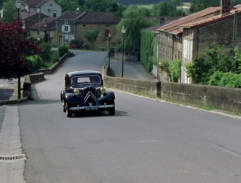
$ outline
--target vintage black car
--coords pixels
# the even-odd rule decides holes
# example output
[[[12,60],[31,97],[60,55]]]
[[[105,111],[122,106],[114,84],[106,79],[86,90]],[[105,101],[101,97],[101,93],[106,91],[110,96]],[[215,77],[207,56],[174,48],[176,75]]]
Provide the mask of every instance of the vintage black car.
[[[109,115],[115,115],[115,95],[113,91],[106,90],[103,86],[103,81],[101,73],[96,71],[84,70],[86,71],[76,71],[65,74],[65,88],[61,91],[60,95],[60,99],[62,103],[63,107],[63,112],[66,112],[67,117],[72,117],[72,114],[82,111],[92,111],[107,110],[109,113]]]

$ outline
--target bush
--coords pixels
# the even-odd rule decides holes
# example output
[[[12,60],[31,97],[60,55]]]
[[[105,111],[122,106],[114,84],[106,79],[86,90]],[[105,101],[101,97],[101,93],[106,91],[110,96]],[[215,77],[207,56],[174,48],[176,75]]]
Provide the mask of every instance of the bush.
[[[161,70],[169,73],[170,61],[166,60],[165,60],[161,62],[160,66]]]
[[[73,48],[82,48],[84,43],[83,41],[79,40],[71,40],[69,45],[71,45],[68,47]]]
[[[211,76],[209,82],[207,82],[211,85],[227,87],[237,88],[241,88],[241,74],[237,74],[230,72],[223,73],[223,72],[218,71],[216,72]]]
[[[33,73],[37,71],[41,68],[42,64],[42,59],[41,57],[37,55],[35,55],[27,57],[27,60],[29,64],[30,68],[30,73]]]
[[[54,63],[59,61],[59,53],[57,52],[52,52],[51,59],[51,63]]]
[[[170,64],[169,68],[170,78],[172,82],[178,82],[178,80],[181,76],[181,60],[176,60],[175,62],[175,60]]]
[[[69,49],[69,47],[65,44],[61,44],[63,45],[60,45],[58,49],[59,55],[61,57],[66,53],[68,53]]]
[[[44,42],[39,45],[41,52],[40,51],[40,56],[43,60],[45,62],[49,61],[51,57],[51,45],[48,43]]]

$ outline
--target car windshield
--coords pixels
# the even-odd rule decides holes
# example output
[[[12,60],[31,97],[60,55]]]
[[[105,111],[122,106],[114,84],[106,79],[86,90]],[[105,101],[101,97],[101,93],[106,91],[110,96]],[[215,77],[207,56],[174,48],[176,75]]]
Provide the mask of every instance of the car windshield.
[[[89,75],[87,76],[75,76],[71,78],[71,85],[75,85],[88,84],[101,84],[101,79],[99,75]]]

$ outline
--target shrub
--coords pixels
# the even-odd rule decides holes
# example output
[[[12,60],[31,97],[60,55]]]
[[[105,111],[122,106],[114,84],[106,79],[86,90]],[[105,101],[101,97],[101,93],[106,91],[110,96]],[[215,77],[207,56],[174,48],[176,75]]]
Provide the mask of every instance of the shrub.
[[[39,45],[41,52],[40,51],[40,56],[43,60],[45,62],[49,61],[51,56],[51,45],[48,43],[44,42]]]
[[[228,87],[237,88],[241,88],[241,74],[237,74],[230,72],[223,73],[223,72],[218,71],[216,72],[210,77],[209,84],[219,86]]]
[[[52,52],[51,59],[51,63],[54,63],[59,61],[59,53],[57,52]]]
[[[61,57],[66,53],[68,53],[69,49],[69,47],[65,44],[61,44],[63,45],[60,45],[58,49],[59,55]]]
[[[169,73],[170,61],[166,60],[165,60],[161,62],[160,66],[161,70],[165,71]]]
[[[29,64],[30,68],[30,73],[33,73],[37,71],[41,68],[42,64],[42,59],[41,57],[37,55],[35,55],[27,57],[27,60]]]
[[[174,61],[170,64],[169,68],[170,78],[172,82],[178,82],[178,80],[181,76],[181,60],[178,60]]]
[[[83,41],[79,40],[71,40],[70,43],[71,47],[74,48],[82,48],[84,43]]]

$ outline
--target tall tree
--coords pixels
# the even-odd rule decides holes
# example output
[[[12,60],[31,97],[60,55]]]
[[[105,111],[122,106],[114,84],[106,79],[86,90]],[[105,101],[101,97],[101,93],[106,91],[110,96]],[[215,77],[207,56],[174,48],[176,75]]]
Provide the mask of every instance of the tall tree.
[[[93,49],[93,45],[97,38],[99,34],[99,30],[92,30],[84,32],[84,37],[90,42],[91,42],[92,49]]]
[[[153,6],[151,13],[152,16],[180,16],[182,14],[182,10],[178,9],[177,7],[182,5],[182,1],[178,0],[173,0],[169,1],[162,1],[159,3]]]
[[[3,20],[6,22],[10,21],[17,17],[17,11],[15,3],[15,0],[10,0],[3,2],[3,10],[4,8],[3,16]]]
[[[76,9],[81,7],[81,3],[80,5],[78,0],[67,0],[69,1],[63,0],[57,0],[59,4],[63,7],[63,11],[73,11],[78,10]]]
[[[121,29],[123,25],[126,29],[125,40],[125,45],[127,50],[131,51],[135,51],[140,52],[140,40],[141,30],[148,27],[152,25],[152,22],[147,20],[146,17],[146,12],[144,8],[139,8],[135,6],[132,6],[123,12],[123,17],[121,21],[119,22],[118,27],[119,32],[121,33]]]
[[[119,14],[121,14],[124,9],[123,6],[124,8],[124,6],[117,3],[112,0],[87,0],[89,1],[85,1],[84,6],[85,10],[96,12],[98,11],[101,12],[119,12]],[[121,10],[121,13],[120,12]]]
[[[11,21],[7,23],[0,21],[0,73],[1,77],[8,78],[19,76],[23,76],[29,72],[29,65],[27,60],[26,59],[27,56],[35,55],[38,51],[38,47],[36,43],[31,39],[25,37],[25,32],[22,28],[22,24],[21,22]]]

